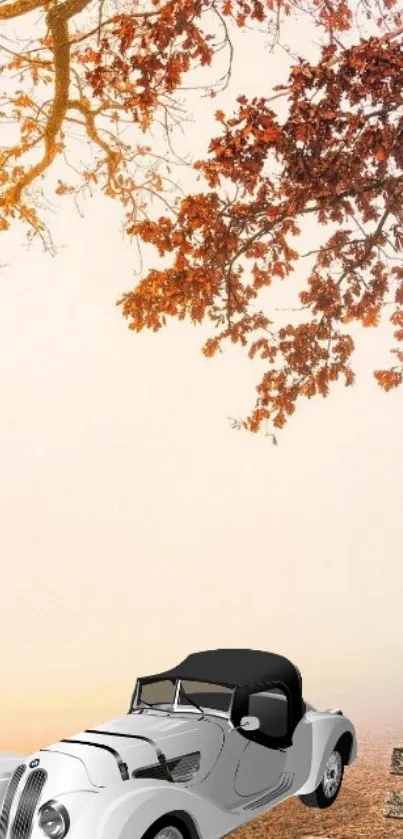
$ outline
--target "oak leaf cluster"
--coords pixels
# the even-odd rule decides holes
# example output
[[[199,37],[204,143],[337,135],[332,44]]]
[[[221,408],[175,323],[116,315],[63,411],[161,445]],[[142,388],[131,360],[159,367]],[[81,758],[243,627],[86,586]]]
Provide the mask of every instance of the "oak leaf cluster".
[[[386,309],[396,343],[392,367],[373,373],[386,392],[403,382],[403,214],[401,197],[403,182],[403,12],[393,0],[363,0],[358,4],[342,0],[152,0],[147,4],[133,0],[113,4],[110,0],[13,0],[0,4],[0,21],[16,23],[18,18],[35,19],[38,33],[29,44],[0,37],[2,94],[0,118],[19,127],[19,139],[0,148],[0,229],[5,232],[13,221],[21,221],[48,245],[48,233],[40,213],[40,197],[47,194],[41,180],[58,158],[75,170],[75,179],[58,178],[54,190],[61,197],[97,190],[122,202],[126,233],[154,246],[164,265],[152,269],[118,302],[133,331],[162,329],[169,317],[210,323],[212,332],[202,351],[210,358],[229,341],[243,346],[251,359],[258,358],[265,364],[254,407],[242,426],[256,432],[266,423],[281,429],[301,397],[326,396],[333,382],[354,383],[352,326],[377,327]],[[291,60],[289,76],[260,98],[238,97],[233,113],[215,110],[219,133],[212,139],[206,158],[193,164],[202,179],[203,188],[178,200],[170,173],[179,160],[171,144],[171,132],[183,116],[177,96],[188,71],[213,65],[218,51],[226,46],[230,59],[225,85],[229,81],[233,56],[230,29],[256,26],[280,44],[282,27],[293,14],[308,14],[321,36],[321,52],[315,63],[299,55]],[[304,279],[289,323],[280,323],[271,304],[277,283],[291,281],[297,266]],[[88,163],[80,169],[68,161],[73,131],[79,131],[92,152]],[[305,255],[302,248],[302,229],[308,222],[319,231],[317,248]],[[167,152],[161,157],[147,136],[156,124],[166,134]],[[162,202],[163,214],[153,218],[148,213],[149,201],[155,198]],[[363,36],[356,22],[360,14],[369,22],[371,33]],[[213,109],[216,90],[210,89]]]

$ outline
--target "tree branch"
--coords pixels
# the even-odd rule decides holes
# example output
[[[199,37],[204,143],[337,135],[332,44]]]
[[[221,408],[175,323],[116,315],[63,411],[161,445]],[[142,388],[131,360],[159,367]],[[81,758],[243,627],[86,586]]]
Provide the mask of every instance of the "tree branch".
[[[15,0],[17,1],[4,6],[0,6],[0,20],[10,20],[24,15],[33,10],[43,7],[47,7],[51,0]]]
[[[54,96],[44,133],[45,150],[42,159],[24,173],[11,189],[6,192],[1,202],[4,207],[17,206],[21,199],[22,192],[51,165],[58,152],[57,139],[60,130],[67,110],[70,79],[70,49],[68,27],[68,21],[71,17],[81,12],[92,0],[69,0],[62,5],[54,7],[47,12],[47,23],[52,37],[55,75]]]
[[[94,143],[100,147],[106,153],[109,177],[112,178],[116,166],[116,162],[119,154],[115,151],[103,140],[98,131],[95,122],[95,118],[96,112],[92,111],[89,104],[84,100],[70,100],[67,104],[67,108],[77,110],[83,114],[85,121],[88,136],[92,139]]]

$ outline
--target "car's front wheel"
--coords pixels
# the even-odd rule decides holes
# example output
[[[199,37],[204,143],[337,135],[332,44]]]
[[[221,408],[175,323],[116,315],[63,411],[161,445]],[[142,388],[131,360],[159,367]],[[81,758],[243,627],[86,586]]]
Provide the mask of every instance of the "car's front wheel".
[[[188,832],[174,816],[166,816],[161,818],[144,833],[143,839],[190,839]]]
[[[330,756],[326,764],[324,773],[320,783],[316,789],[311,793],[299,796],[302,803],[309,807],[326,808],[332,805],[338,796],[343,778],[344,768],[342,757],[338,750],[334,750]]]
[[[179,828],[171,824],[167,824],[164,826],[154,834],[154,839],[184,839],[183,835]]]

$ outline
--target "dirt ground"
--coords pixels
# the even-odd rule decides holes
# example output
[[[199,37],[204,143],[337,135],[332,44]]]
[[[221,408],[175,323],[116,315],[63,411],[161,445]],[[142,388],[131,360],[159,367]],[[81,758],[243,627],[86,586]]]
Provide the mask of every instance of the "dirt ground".
[[[383,812],[389,793],[393,790],[403,792],[403,776],[390,776],[390,763],[392,748],[396,746],[403,747],[403,728],[398,731],[385,728],[376,732],[357,729],[359,755],[355,763],[346,769],[342,789],[335,804],[327,810],[316,810],[303,806],[298,798],[290,798],[259,819],[233,834],[231,838],[244,839],[302,839],[309,836],[316,837],[336,837],[342,839],[403,839],[403,819],[386,818]]]

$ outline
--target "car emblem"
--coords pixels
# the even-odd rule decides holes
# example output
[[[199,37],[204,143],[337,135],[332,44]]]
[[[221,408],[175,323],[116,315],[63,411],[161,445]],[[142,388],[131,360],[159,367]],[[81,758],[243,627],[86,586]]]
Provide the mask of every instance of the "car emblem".
[[[35,759],[34,759],[29,763],[29,767],[33,769],[39,766],[40,762],[41,761],[37,758]]]

